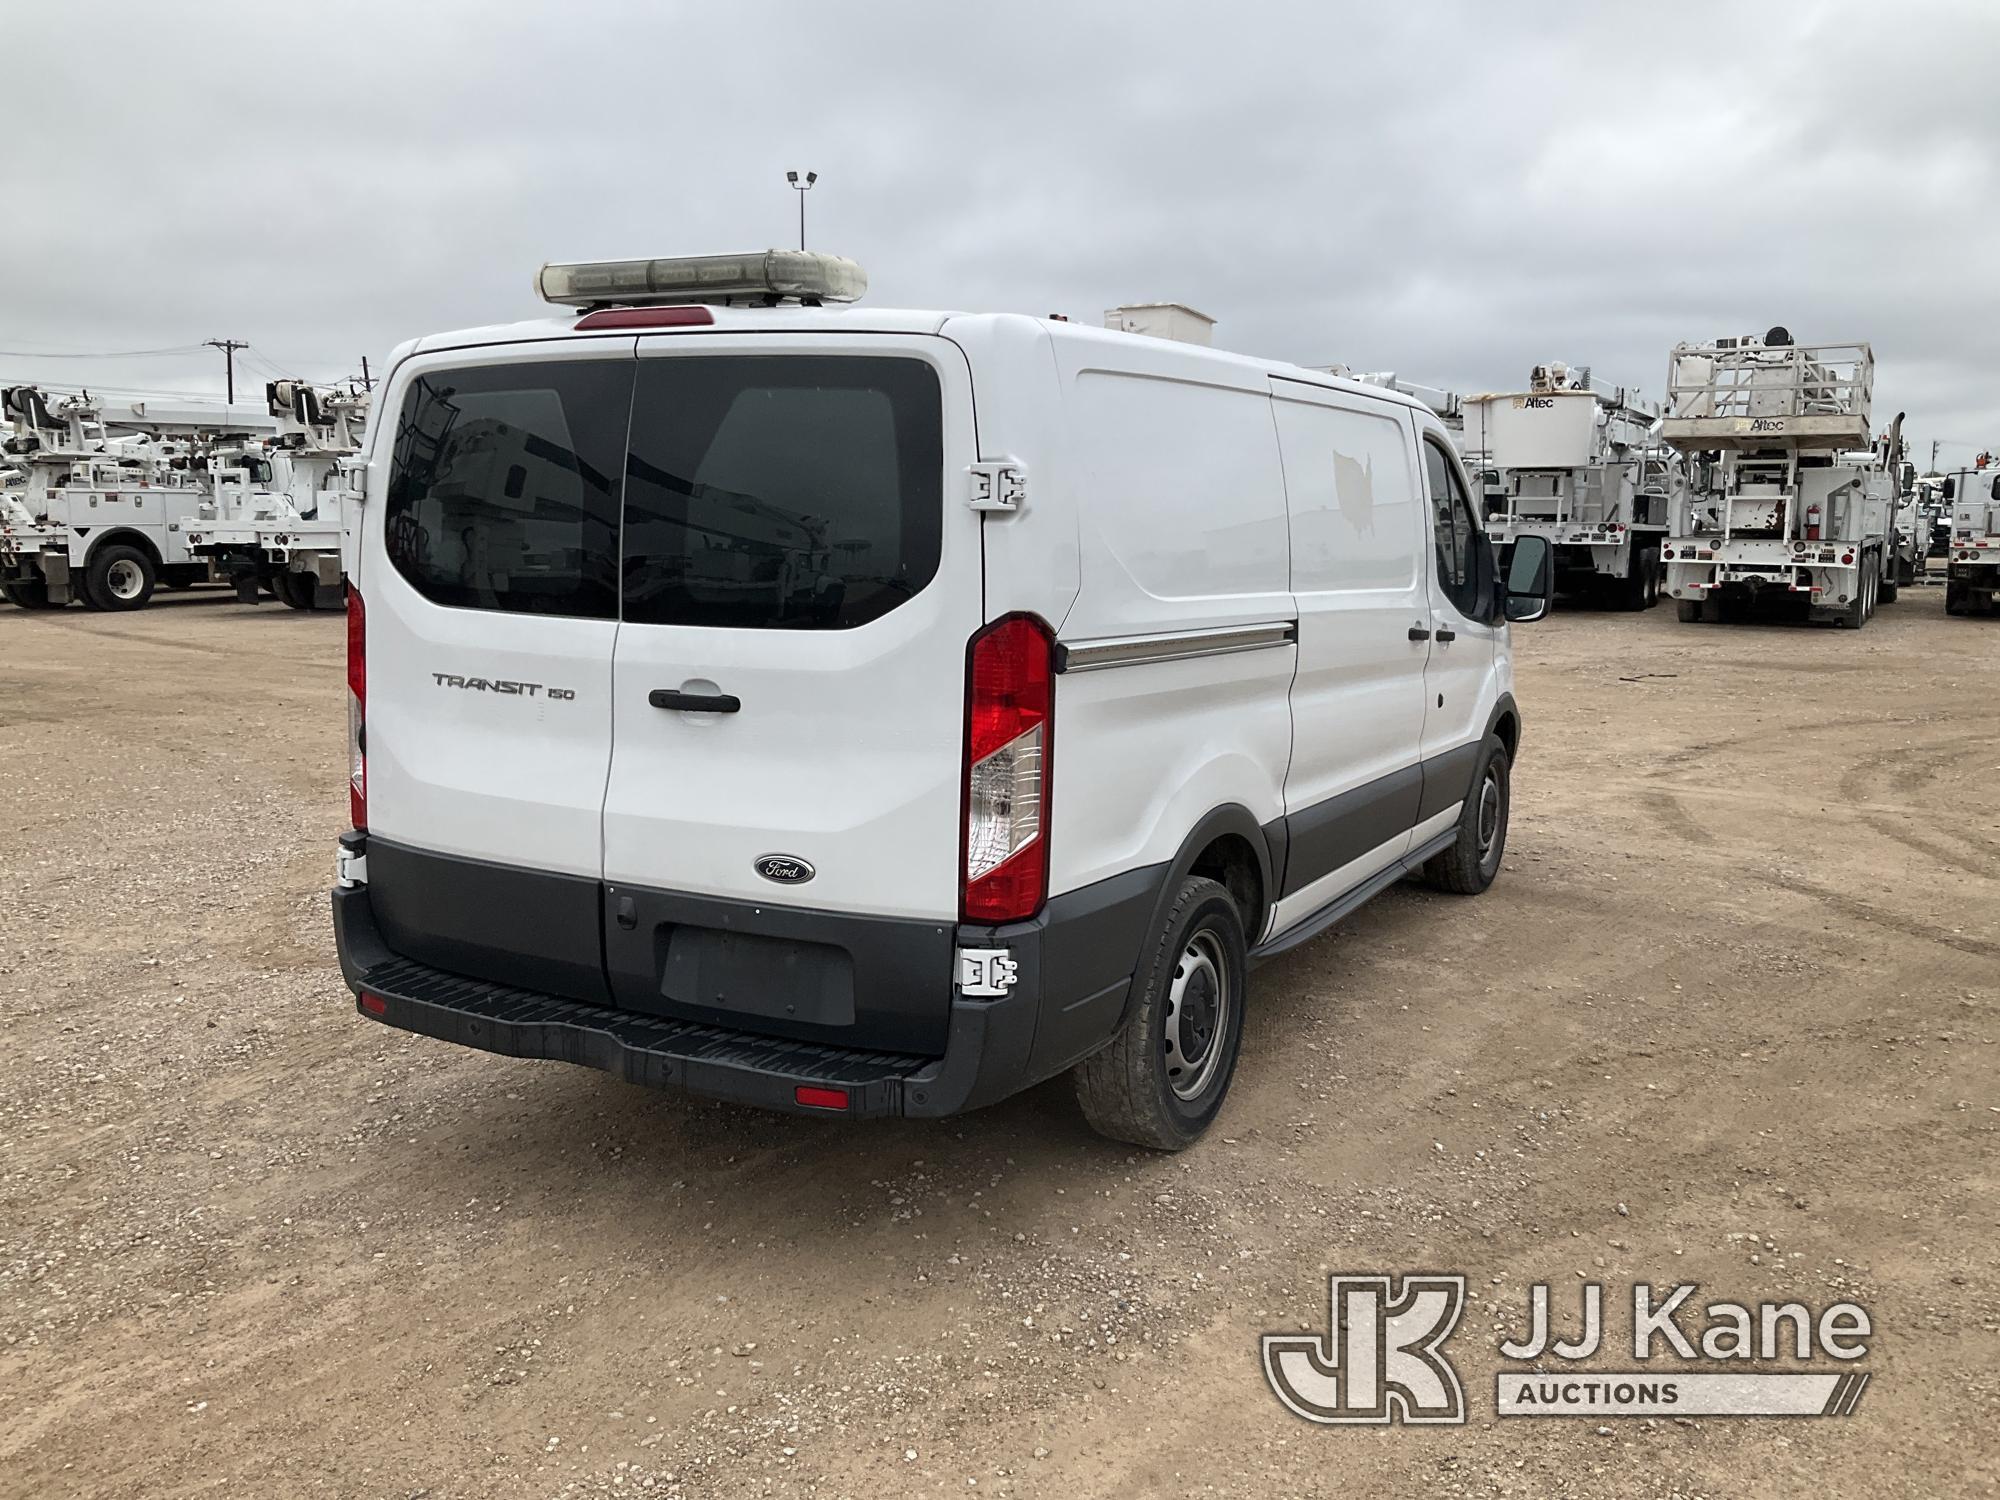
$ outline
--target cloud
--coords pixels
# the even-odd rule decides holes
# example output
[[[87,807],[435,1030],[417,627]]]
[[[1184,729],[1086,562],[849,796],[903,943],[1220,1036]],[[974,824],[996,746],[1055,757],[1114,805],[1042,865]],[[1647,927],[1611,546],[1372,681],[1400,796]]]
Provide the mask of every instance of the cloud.
[[[528,278],[542,260],[785,244],[797,231],[787,167],[821,172],[807,205],[811,240],[862,260],[877,302],[1093,316],[1121,300],[1182,299],[1220,318],[1220,343],[1273,357],[1387,369],[1464,391],[1517,384],[1531,363],[1557,357],[1657,393],[1673,342],[1786,323],[1804,340],[1870,339],[1879,359],[1878,407],[1908,409],[1916,438],[2000,442],[2000,393],[1980,336],[2000,310],[1989,262],[2000,235],[1999,8],[1977,3],[1686,3],[1663,9],[1433,4],[1058,5],[571,3],[358,0],[332,10],[209,2],[199,8],[84,1],[18,10],[3,24],[11,144],[0,166],[0,349],[123,350],[246,337],[271,364],[334,377],[419,332],[534,315]],[[220,386],[219,354],[93,363],[0,358],[4,376],[186,389]]]

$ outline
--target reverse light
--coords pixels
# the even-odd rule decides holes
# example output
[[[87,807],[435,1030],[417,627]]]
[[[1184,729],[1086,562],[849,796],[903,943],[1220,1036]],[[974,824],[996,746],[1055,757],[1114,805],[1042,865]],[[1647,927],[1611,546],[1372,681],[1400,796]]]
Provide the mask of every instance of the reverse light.
[[[366,659],[365,654],[365,614],[362,596],[350,584],[346,607],[349,783],[351,825],[364,831],[367,824],[365,738]]]
[[[1036,915],[1046,898],[1048,869],[1047,835],[1053,724],[1054,639],[1046,624],[1029,614],[1003,616],[974,635],[969,647],[963,839],[963,920],[990,925],[1026,920]]]
[[[866,292],[867,274],[856,261],[810,251],[772,250],[743,254],[543,265],[536,277],[536,291],[547,302],[571,305],[674,303],[722,303],[793,298],[808,302],[853,302]]]

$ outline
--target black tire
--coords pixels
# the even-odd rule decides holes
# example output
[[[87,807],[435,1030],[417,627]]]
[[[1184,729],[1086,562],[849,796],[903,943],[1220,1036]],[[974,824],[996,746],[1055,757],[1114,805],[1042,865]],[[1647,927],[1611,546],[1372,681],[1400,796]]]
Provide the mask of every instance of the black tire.
[[[1467,895],[1478,895],[1491,885],[1502,863],[1510,812],[1510,762],[1504,742],[1489,733],[1483,745],[1471,793],[1465,802],[1454,844],[1425,863],[1424,874],[1428,882],[1440,890]]]
[[[1682,599],[1677,601],[1677,617],[1681,623],[1701,623],[1704,617],[1704,603],[1698,599]]]
[[[287,572],[275,575],[271,583],[280,602],[294,610],[310,610],[313,606],[313,583],[299,574]]]
[[[122,612],[143,608],[149,601],[158,583],[157,569],[150,555],[137,547],[125,544],[111,544],[98,549],[92,556],[87,569],[84,588],[88,600],[100,609]]]
[[[51,600],[47,581],[40,579],[0,584],[0,590],[9,602],[23,609],[42,610],[62,608],[62,604]]]
[[[1148,952],[1141,959],[1135,996],[1123,1025],[1111,1043],[1072,1070],[1079,1106],[1092,1129],[1110,1138],[1163,1151],[1178,1151],[1193,1143],[1214,1119],[1228,1090],[1240,1047],[1248,967],[1242,916],[1225,886],[1207,878],[1184,879]]]

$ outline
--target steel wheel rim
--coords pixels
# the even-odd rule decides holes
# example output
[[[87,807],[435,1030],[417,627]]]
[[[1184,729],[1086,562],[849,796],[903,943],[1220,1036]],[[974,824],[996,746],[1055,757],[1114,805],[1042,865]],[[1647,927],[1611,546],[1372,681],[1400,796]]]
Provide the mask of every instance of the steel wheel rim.
[[[111,595],[120,600],[130,600],[138,597],[144,587],[144,575],[138,564],[128,559],[121,558],[112,563],[106,573],[106,586]]]
[[[1482,864],[1496,846],[1501,824],[1502,800],[1497,771],[1489,767],[1482,781],[1476,818],[1478,849]]]
[[[1168,995],[1163,1046],[1167,1084],[1176,1097],[1186,1103],[1197,1098],[1209,1087],[1219,1069],[1235,1002],[1220,940],[1214,932],[1204,929],[1192,935],[1178,960]]]

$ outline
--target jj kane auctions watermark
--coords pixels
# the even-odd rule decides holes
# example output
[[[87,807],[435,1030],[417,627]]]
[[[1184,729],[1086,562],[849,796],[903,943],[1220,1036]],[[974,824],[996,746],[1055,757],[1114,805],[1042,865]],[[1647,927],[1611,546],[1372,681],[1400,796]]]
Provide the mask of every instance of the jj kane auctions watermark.
[[[1604,1287],[1584,1282],[1574,1323],[1564,1336],[1554,1329],[1549,1285],[1531,1285],[1522,1335],[1497,1344],[1502,1359],[1529,1365],[1496,1376],[1495,1406],[1499,1416],[1843,1416],[1855,1411],[1871,1376],[1853,1365],[1866,1357],[1873,1328],[1866,1310],[1852,1302],[1835,1302],[1816,1312],[1802,1302],[1696,1302],[1692,1283],[1657,1289],[1643,1281],[1630,1287],[1629,1348],[1641,1370],[1575,1369],[1607,1348]],[[1330,1277],[1327,1334],[1267,1334],[1262,1340],[1263,1371],[1281,1403],[1301,1418],[1320,1424],[1463,1424],[1468,1416],[1465,1389],[1445,1349],[1465,1311],[1467,1280],[1462,1274],[1336,1274]],[[1818,1361],[1837,1362],[1829,1370],[1769,1369],[1777,1361]],[[1696,1363],[1694,1368],[1644,1363],[1663,1358]]]

